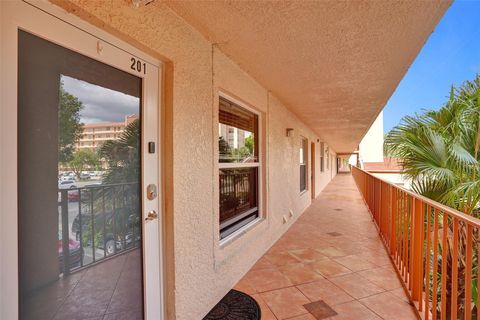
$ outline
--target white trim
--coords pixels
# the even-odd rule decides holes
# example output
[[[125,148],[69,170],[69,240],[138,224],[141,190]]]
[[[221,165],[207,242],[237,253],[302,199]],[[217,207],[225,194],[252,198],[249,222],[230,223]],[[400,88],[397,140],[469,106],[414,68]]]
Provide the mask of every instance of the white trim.
[[[262,122],[263,118],[262,113],[258,110],[244,102],[221,90],[218,90],[218,98],[223,98],[257,115],[258,127],[258,131],[256,139],[258,139],[258,162],[252,163],[221,163],[216,159],[219,169],[238,168],[245,168],[258,167],[257,178],[257,198],[258,218],[226,237],[220,240],[220,244],[221,246],[230,241],[224,241],[228,239],[238,238],[233,236],[241,233],[250,228],[253,223],[260,219],[261,220],[265,219],[263,209],[263,171],[263,158],[262,149],[263,145],[262,140],[263,130],[263,126]],[[218,213],[220,213],[219,203],[217,203]],[[221,123],[217,120],[215,126],[217,126]],[[217,182],[216,188],[219,190],[219,186]],[[215,110],[219,111],[218,106]],[[217,230],[220,231],[220,226]],[[217,219],[216,223],[218,223]]]
[[[220,224],[220,229],[226,226],[228,226],[235,223],[236,222],[253,213],[256,211],[258,211],[258,207],[254,207],[246,211],[241,213],[241,214],[231,218],[227,220]]]
[[[57,6],[52,4],[47,0],[20,0],[43,11],[47,14],[59,19],[70,25],[106,42],[130,55],[134,55],[139,58],[155,66],[160,67],[162,66],[162,62],[131,45],[119,39],[107,32],[87,22]]]
[[[143,200],[143,218],[151,210],[157,210],[160,219],[144,225],[143,247],[144,253],[144,269],[145,311],[146,319],[165,319],[163,256],[163,216],[160,163],[161,138],[160,133],[161,98],[159,89],[161,85],[163,68],[160,62],[97,28],[45,1],[32,4],[18,1],[0,2],[1,23],[0,36],[1,49],[0,126],[0,179],[2,186],[9,185],[0,189],[0,319],[18,319],[18,277],[17,208],[17,53],[18,44],[17,39],[18,30],[21,29],[96,60],[137,76],[143,78],[142,121],[143,125],[142,136],[143,150],[147,150],[147,141],[155,141],[157,146],[155,155],[142,152],[142,189],[154,182],[159,188],[159,196],[156,201]],[[129,61],[133,55],[147,64],[147,74],[140,74],[130,69]],[[96,51],[99,43],[104,48],[100,51]]]
[[[237,239],[238,239],[252,229],[261,223],[265,221],[266,221],[266,219],[259,216],[248,224],[237,230],[223,239],[220,239],[219,245],[221,249],[225,248],[227,246]]]
[[[260,167],[260,163],[259,162],[251,163],[253,162],[243,163],[230,163],[220,162],[222,163],[218,163],[219,169],[239,168],[243,168]]]

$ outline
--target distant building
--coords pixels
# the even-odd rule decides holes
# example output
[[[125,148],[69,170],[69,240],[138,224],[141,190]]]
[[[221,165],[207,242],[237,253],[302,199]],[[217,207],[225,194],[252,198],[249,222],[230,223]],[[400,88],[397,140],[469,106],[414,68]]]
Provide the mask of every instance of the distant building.
[[[94,151],[105,142],[109,140],[118,140],[125,127],[140,117],[137,114],[132,115],[126,116],[124,122],[111,122],[99,123],[85,124],[83,127],[83,134],[79,141],[77,142],[76,147],[77,150],[88,149]]]
[[[411,181],[404,175],[399,158],[384,157],[384,138],[383,115],[383,110],[378,116],[360,143],[357,151],[350,157],[349,162],[352,165],[358,165],[363,169],[378,177],[405,188],[409,189],[411,185]]]
[[[219,128],[219,136],[223,138],[228,144],[231,148],[235,149],[244,147],[245,145],[246,131],[230,126],[224,125],[220,125]]]

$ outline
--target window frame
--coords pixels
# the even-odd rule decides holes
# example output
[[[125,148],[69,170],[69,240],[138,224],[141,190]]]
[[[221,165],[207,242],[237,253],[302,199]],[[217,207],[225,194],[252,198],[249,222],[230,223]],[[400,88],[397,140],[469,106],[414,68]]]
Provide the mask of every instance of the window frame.
[[[325,172],[325,144],[324,142],[320,142],[320,171],[321,173]]]
[[[304,166],[305,168],[305,178],[304,176],[305,182],[305,187],[306,188],[302,189],[301,181],[301,175],[299,176],[300,178],[299,180],[300,194],[302,194],[309,190],[308,183],[308,167],[309,163],[308,159],[309,155],[309,151],[308,138],[304,137],[305,136],[300,136],[300,141],[301,145],[300,148],[303,152],[304,163],[300,162],[300,158],[299,161],[299,168],[301,173],[301,167]]]
[[[216,144],[217,151],[216,160],[218,166],[216,186],[219,196],[220,194],[219,174],[221,169],[230,169],[249,168],[256,167],[257,169],[257,217],[251,221],[240,227],[224,237],[221,234],[220,211],[220,198],[217,199],[218,217],[215,223],[218,223],[218,234],[221,245],[225,244],[251,226],[264,218],[263,205],[263,158],[262,149],[263,145],[262,141],[263,131],[263,126],[262,122],[263,118],[262,113],[258,110],[238,99],[224,92],[219,92],[217,104],[217,118],[215,130],[218,134],[218,128],[221,123],[218,117],[220,110],[220,99],[223,99],[257,116],[257,137],[255,137],[258,148],[258,162],[237,163],[219,162],[220,156],[218,145],[218,141]],[[239,215],[239,216],[251,214],[249,213],[252,209],[250,209]],[[234,221],[231,226],[236,224],[239,221]],[[217,135],[217,142],[220,135]]]
[[[327,144],[325,149],[326,157],[326,169],[329,170],[330,170],[330,153],[328,145]]]

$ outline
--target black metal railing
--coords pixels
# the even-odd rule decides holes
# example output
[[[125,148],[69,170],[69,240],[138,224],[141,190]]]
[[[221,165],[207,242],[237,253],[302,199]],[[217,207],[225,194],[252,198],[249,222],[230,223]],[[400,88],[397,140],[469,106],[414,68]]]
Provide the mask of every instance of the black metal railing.
[[[251,168],[227,169],[221,169],[219,177],[220,181],[219,185],[220,195],[220,223],[224,223],[226,221],[249,210],[257,208],[257,183],[258,167],[253,167]]]
[[[61,237],[59,241],[59,255],[60,273],[67,274],[140,246],[141,240],[141,208],[139,182],[130,183],[98,185],[59,190],[59,226]]]

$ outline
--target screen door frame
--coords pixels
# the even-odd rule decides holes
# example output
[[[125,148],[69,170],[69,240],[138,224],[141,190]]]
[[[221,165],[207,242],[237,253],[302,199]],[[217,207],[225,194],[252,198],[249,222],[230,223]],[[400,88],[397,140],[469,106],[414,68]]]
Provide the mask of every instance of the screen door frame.
[[[47,2],[35,2],[31,4],[19,1],[5,1],[0,4],[0,40],[2,45],[0,49],[0,182],[0,319],[18,319],[18,244],[17,147],[17,113],[17,81],[18,29],[22,30],[61,46],[136,76],[142,78],[142,155],[142,182],[143,252],[144,310],[146,319],[165,319],[163,257],[163,213],[161,180],[161,145],[161,96],[163,65],[157,60],[124,42]],[[156,184],[159,190],[157,199],[147,200],[145,191],[148,184]],[[158,220],[146,221],[147,213],[154,210],[158,213]],[[155,153],[148,153],[148,142],[156,143]],[[132,59],[140,61],[141,67],[137,69]]]

